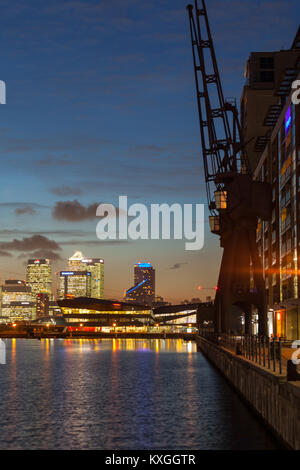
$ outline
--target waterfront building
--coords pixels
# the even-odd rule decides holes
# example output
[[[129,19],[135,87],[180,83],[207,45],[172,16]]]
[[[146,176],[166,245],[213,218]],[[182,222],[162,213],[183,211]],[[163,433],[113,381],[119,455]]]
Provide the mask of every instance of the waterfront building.
[[[244,75],[246,80],[241,97],[241,124],[243,131],[244,142],[247,143],[247,151],[250,164],[252,171],[255,171],[261,155],[264,150],[274,123],[274,119],[280,115],[280,108],[280,86],[284,86],[285,80],[295,77],[293,70],[299,55],[299,31],[290,49],[270,52],[252,52],[246,64]]]
[[[264,222],[260,221],[257,230],[257,241],[261,257],[267,292],[269,311],[268,315],[269,333],[291,340],[298,339],[300,335],[299,267],[300,261],[300,106],[292,103],[292,82],[300,77],[300,29],[292,45],[290,60],[294,59],[282,72],[273,90],[273,99],[275,104],[265,110],[265,117],[259,121],[258,125],[268,124],[268,130],[261,142],[259,160],[254,172],[254,176],[257,180],[269,182],[272,186],[272,215],[270,220]],[[260,98],[260,94],[256,95],[252,92],[252,97],[248,96],[246,109],[253,107]],[[244,135],[247,135],[247,129],[244,129]]]
[[[86,271],[60,271],[59,283],[58,296],[59,299],[79,297],[91,297],[91,273]]]
[[[57,302],[55,301],[49,301],[49,316],[54,316],[56,317],[61,316],[62,313],[60,307],[59,307]]]
[[[35,297],[32,296],[31,287],[21,280],[6,280],[4,285],[2,286],[1,297],[1,304],[2,316],[7,318],[10,321],[34,320],[36,316],[36,306]]]
[[[110,300],[87,298],[66,298],[68,299],[58,300],[58,304],[62,311],[63,317],[70,329],[91,329],[95,331],[111,331],[111,330],[128,332],[146,328],[150,325],[154,325],[154,320],[151,311],[151,307],[143,305]]]
[[[127,290],[125,294],[125,300],[127,301],[150,305],[155,301],[155,270],[150,263],[136,263],[134,266],[134,286]]]
[[[100,258],[87,258],[83,256],[82,252],[78,251],[68,260],[68,270],[73,271],[85,271],[90,272],[91,276],[91,291],[90,296],[94,298],[104,299],[104,260]]]
[[[40,293],[48,294],[49,298],[52,298],[52,278],[51,259],[28,259],[27,269],[26,282],[30,286],[33,297]]]

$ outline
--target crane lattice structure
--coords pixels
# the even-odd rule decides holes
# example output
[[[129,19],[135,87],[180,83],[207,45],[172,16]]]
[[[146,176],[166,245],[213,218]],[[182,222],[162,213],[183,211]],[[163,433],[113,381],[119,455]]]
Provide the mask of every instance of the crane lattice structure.
[[[267,306],[264,280],[261,262],[256,243],[256,232],[258,219],[269,220],[271,212],[271,188],[269,184],[253,180],[243,138],[236,105],[224,98],[205,2],[195,0],[195,10],[192,4],[187,6],[189,18],[200,128],[203,162],[210,216],[211,231],[220,236],[220,244],[224,248],[220,270],[215,302],[215,328],[217,333],[230,333],[230,312],[232,305],[238,305],[245,314],[245,333],[251,334],[252,311],[253,306],[257,308],[259,317],[259,331],[261,335],[267,335]]]

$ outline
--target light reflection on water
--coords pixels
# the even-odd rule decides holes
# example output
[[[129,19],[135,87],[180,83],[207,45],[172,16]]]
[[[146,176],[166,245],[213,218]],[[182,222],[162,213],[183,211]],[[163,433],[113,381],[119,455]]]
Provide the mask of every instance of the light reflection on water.
[[[274,448],[274,442],[223,379],[196,349],[195,343],[178,340],[138,340],[134,339],[70,340],[45,339],[41,340],[14,339],[6,340],[7,354],[7,364],[0,366],[0,448],[89,449],[255,449]]]

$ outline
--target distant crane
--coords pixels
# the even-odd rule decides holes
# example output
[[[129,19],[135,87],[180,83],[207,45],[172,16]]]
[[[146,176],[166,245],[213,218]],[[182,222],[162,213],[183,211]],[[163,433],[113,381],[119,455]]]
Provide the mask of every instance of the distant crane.
[[[252,314],[253,305],[258,309],[259,325],[259,335],[267,335],[267,302],[261,261],[256,243],[256,234],[258,219],[267,220],[271,218],[272,204],[271,186],[267,183],[253,180],[239,121],[238,111],[234,102],[225,102],[205,2],[195,0],[195,10],[192,4],[187,6],[189,18],[200,128],[203,161],[208,203],[210,212],[210,226],[212,233],[219,235],[223,252],[215,300],[215,332],[220,333],[230,333],[230,312],[233,305],[239,306],[245,315],[245,334],[251,334]]]

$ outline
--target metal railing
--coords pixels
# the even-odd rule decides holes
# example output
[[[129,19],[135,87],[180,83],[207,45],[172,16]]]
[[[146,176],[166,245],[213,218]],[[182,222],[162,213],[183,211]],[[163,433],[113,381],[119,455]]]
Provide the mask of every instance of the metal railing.
[[[278,373],[281,374],[283,373],[283,368],[282,345],[283,342],[281,338],[278,340],[267,337],[263,337],[254,335],[247,335],[242,337],[240,354],[249,360],[256,363],[261,366]]]
[[[238,355],[267,369],[280,374],[286,373],[286,365],[282,353],[283,342],[282,338],[277,339],[255,335],[248,335],[240,336],[225,334],[217,334],[204,329],[200,329],[199,334],[210,341]]]

